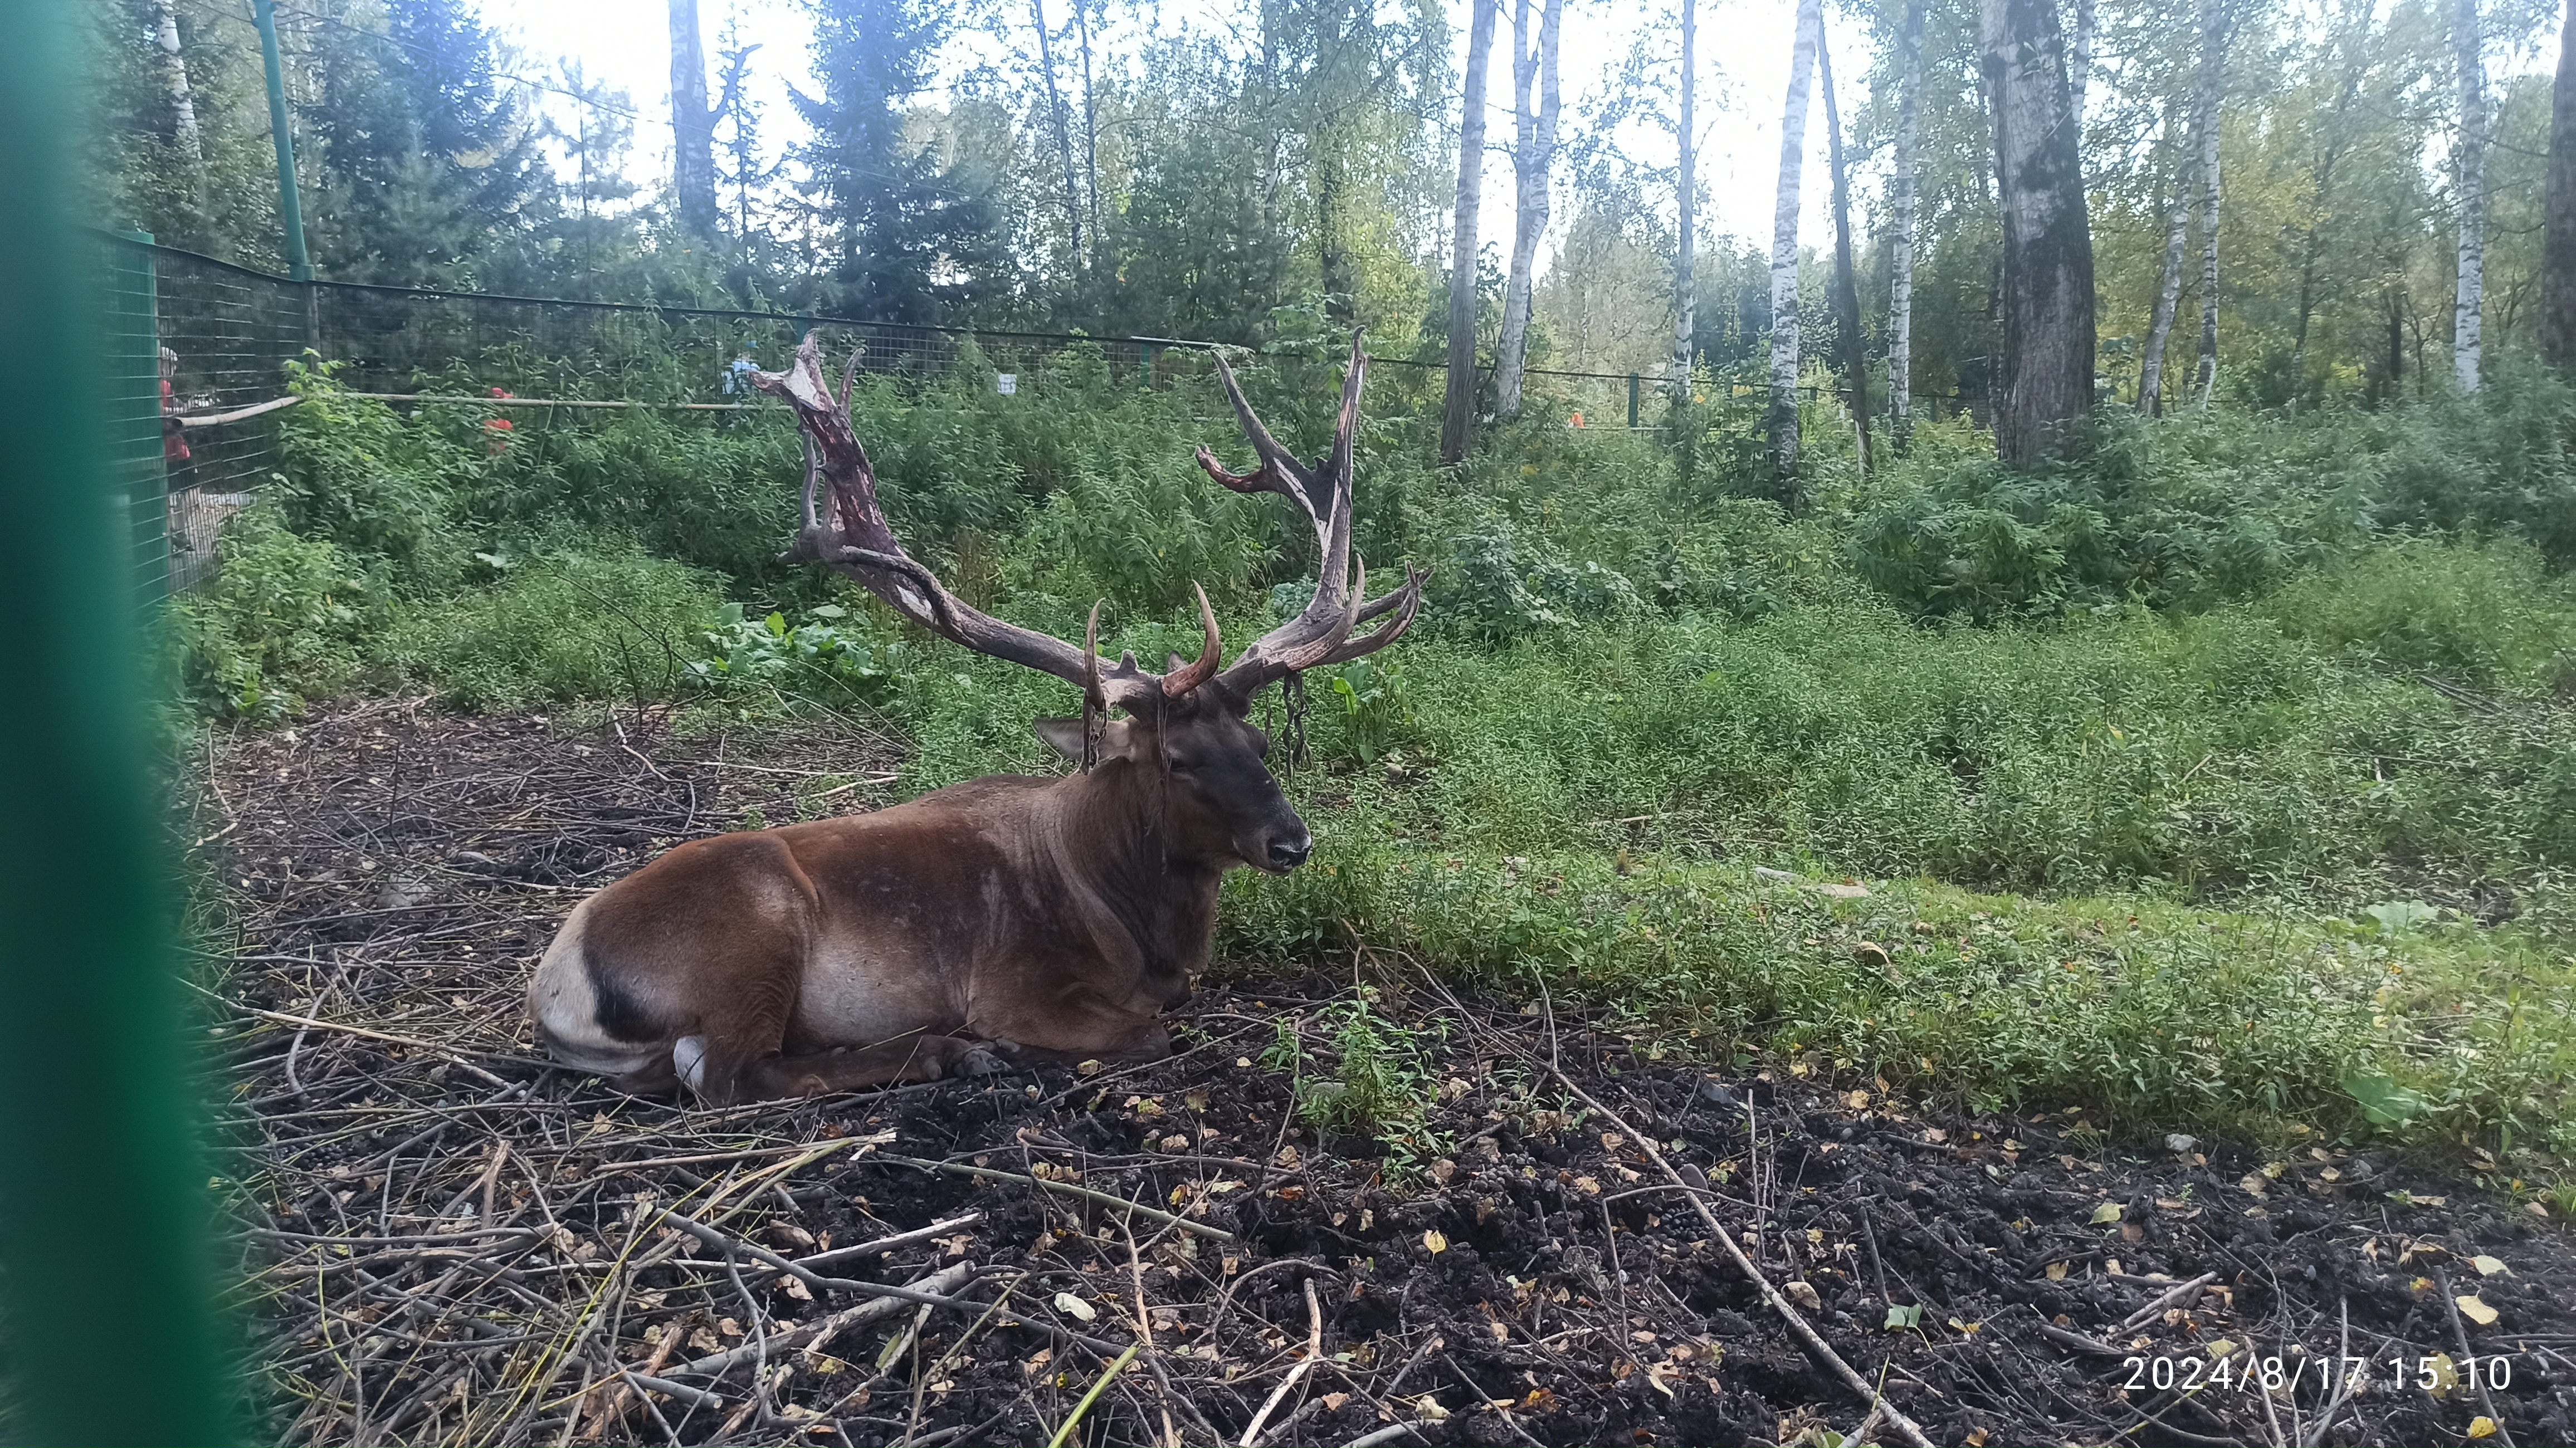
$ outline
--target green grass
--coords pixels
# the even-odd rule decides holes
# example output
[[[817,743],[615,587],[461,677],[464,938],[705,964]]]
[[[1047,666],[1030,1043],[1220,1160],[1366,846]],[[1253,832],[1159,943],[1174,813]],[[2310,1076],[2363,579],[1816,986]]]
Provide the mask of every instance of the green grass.
[[[1220,950],[1235,961],[1345,963],[1355,945],[1499,990],[1606,1002],[1665,1050],[1771,1062],[1965,1105],[2069,1104],[2142,1131],[2329,1132],[2497,1152],[2505,1178],[2551,1179],[2576,1145],[2560,1122],[2576,1069],[2576,588],[2576,391],[2520,373],[2482,394],[2382,414],[2150,423],[2106,415],[2074,458],[2036,474],[2004,474],[1965,424],[1927,425],[1914,452],[1864,483],[1835,420],[1820,414],[1805,517],[1744,497],[1742,429],[1721,418],[1689,475],[1641,436],[1531,421],[1494,432],[1460,474],[1430,466],[1428,396],[1375,382],[1362,448],[1359,544],[1381,579],[1405,559],[1437,566],[1423,624],[1401,648],[1311,683],[1313,760],[1290,784],[1323,844],[1295,877],[1230,881]],[[907,738],[909,787],[1058,766],[1027,723],[1077,706],[1062,683],[914,635],[843,580],[773,562],[793,508],[796,442],[774,416],[718,425],[633,412],[520,431],[495,450],[471,407],[400,417],[306,375],[315,404],[284,415],[288,484],[236,527],[223,582],[177,609],[180,676],[203,714],[268,720],[347,689],[430,686],[466,710],[682,700],[685,720],[791,727],[802,712],[857,710]],[[1065,637],[1105,598],[1104,647],[1152,659],[1197,645],[1188,585],[1206,583],[1236,646],[1303,603],[1312,565],[1275,503],[1216,490],[1189,463],[1197,441],[1245,462],[1206,376],[1141,392],[1077,353],[1000,399],[976,362],[915,387],[869,379],[854,404],[899,530],[974,603]],[[1245,373],[1256,404],[1301,453],[1320,448],[1332,395],[1327,368],[1286,358]],[[1340,1052],[1372,1121],[1398,1103],[1362,1030]],[[1774,877],[1869,880],[1867,897],[1839,901]]]

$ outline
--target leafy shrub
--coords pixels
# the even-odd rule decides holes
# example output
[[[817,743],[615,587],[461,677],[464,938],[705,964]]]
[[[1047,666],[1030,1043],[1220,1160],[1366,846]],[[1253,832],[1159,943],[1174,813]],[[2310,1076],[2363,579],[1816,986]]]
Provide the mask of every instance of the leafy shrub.
[[[1337,717],[1346,752],[1362,763],[1372,763],[1398,745],[1416,738],[1419,723],[1413,707],[1411,692],[1401,666],[1364,657],[1342,665],[1327,686],[1329,698],[1338,706]]]
[[[837,605],[821,605],[807,611],[811,621],[790,628],[783,613],[773,612],[760,619],[747,618],[741,604],[729,602],[720,609],[715,627],[701,635],[712,656],[687,662],[687,680],[702,689],[723,694],[754,687],[778,694],[881,706],[891,701],[899,683],[900,644],[846,631],[840,622],[848,613]]]
[[[2546,577],[2537,548],[2519,542],[2442,544],[2428,540],[2408,540],[2342,560],[2302,576],[2263,601],[2259,609],[2287,633],[2389,668],[2433,674],[2451,683],[2481,688],[2517,683],[2554,687],[2561,669],[2576,660],[2576,598],[2564,582]]]
[[[334,377],[338,364],[287,363],[289,389],[305,401],[279,415],[280,472],[271,481],[287,527],[303,537],[326,540],[357,556],[382,558],[398,566],[400,582],[415,588],[447,585],[461,566],[464,548],[450,526],[453,481],[481,467],[477,452],[454,444],[419,423],[407,423],[383,402],[349,396]]]
[[[687,661],[702,654],[702,639],[720,614],[713,580],[695,570],[631,550],[611,553],[548,555],[515,564],[490,588],[407,610],[387,641],[387,659],[398,671],[435,680],[450,703],[469,710],[492,711],[579,700],[642,701],[675,697],[689,677]]]
[[[307,699],[345,689],[359,674],[363,638],[373,604],[366,581],[344,552],[327,540],[305,538],[288,529],[272,505],[248,509],[229,520],[220,547],[221,568],[211,581],[176,601],[171,612],[172,637],[179,656],[181,688],[192,704],[216,716],[268,722],[299,711]]]

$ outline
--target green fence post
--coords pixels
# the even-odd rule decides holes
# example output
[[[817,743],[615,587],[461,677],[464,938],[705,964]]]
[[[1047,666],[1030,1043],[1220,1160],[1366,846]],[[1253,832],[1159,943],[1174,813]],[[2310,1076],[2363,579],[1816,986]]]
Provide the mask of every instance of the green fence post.
[[[158,846],[141,689],[143,650],[125,560],[126,518],[111,510],[96,267],[73,232],[75,89],[85,5],[58,0],[0,8],[0,250],[0,458],[0,614],[11,626],[13,701],[0,717],[0,1078],[0,1320],[8,1324],[9,1440],[43,1444],[230,1442],[224,1365],[212,1304],[207,1165],[199,1154],[171,928],[177,892]]]
[[[151,252],[109,244],[107,250],[103,371],[113,489],[127,511],[135,596],[145,610],[165,600],[169,586],[168,502],[157,319],[157,280]],[[149,245],[150,234],[130,231],[127,238]]]

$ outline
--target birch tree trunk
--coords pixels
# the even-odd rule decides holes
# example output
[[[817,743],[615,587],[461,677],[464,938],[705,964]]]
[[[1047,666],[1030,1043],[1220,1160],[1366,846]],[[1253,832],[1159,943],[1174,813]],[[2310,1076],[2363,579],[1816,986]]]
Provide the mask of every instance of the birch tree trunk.
[[[2096,21],[2096,0],[2077,0],[2074,30],[2069,51],[2068,76],[2071,110],[2077,130],[2077,139],[2080,152]]]
[[[1888,379],[1892,439],[1899,454],[1910,446],[1911,319],[1920,124],[1920,95],[1923,67],[1921,49],[1925,12],[1924,0],[1911,0],[1900,40],[1902,75],[1894,166],[1890,184],[1893,231],[1888,361]]]
[[[196,186],[201,194],[205,186],[203,145],[172,0],[155,0],[156,43],[162,54],[163,87],[171,112],[174,138],[188,159]]]
[[[2090,408],[2096,344],[2093,263],[2079,151],[2074,136],[2060,30],[2052,0],[1981,0],[1982,56],[1995,112],[1998,184],[2003,222],[2001,310],[2004,384],[1994,415],[2000,457],[2009,464],[2030,465],[2046,456],[2056,426],[2083,415]]]
[[[1872,471],[1873,461],[1869,430],[1868,381],[1851,242],[1846,161],[1830,64],[1830,48],[1822,34],[1820,15],[1817,42],[1818,80],[1825,111],[1828,140],[1829,174],[1836,244],[1835,295],[1841,369],[1851,390],[1851,402],[1863,478]]]
[[[2549,152],[2545,186],[2540,305],[2540,349],[2545,361],[2562,368],[2576,368],[2576,0],[2570,0],[2570,13],[2562,32],[2561,56],[2554,84]]]
[[[2458,201],[2457,281],[2454,312],[2454,379],[2462,392],[2475,392],[2481,383],[2482,269],[2487,204],[2484,170],[2487,125],[2483,94],[2482,30],[2476,0],[2457,0],[2453,32],[2457,74],[2459,121],[2454,145]]]
[[[2229,18],[2220,0],[2211,0],[2206,12],[2199,80],[2199,115],[2195,125],[2203,187],[2202,219],[2201,324],[2195,385],[2197,410],[2206,413],[2213,395],[2217,353],[2219,238],[2221,203],[2220,114],[2223,92],[2224,58]]]
[[[1064,194],[1073,265],[1079,270],[1083,259],[1083,209],[1074,166],[1069,120],[1052,65],[1051,40],[1044,10],[1044,0],[1031,0],[1034,24],[1037,32],[1043,82],[1047,91],[1048,108],[1058,146],[1064,182]]]
[[[1497,414],[1515,418],[1521,411],[1527,332],[1531,314],[1535,251],[1549,223],[1551,174],[1560,112],[1558,53],[1563,0],[1543,0],[1534,47],[1529,28],[1530,0],[1515,0],[1514,39],[1516,215],[1515,234],[1496,361]],[[1533,84],[1538,92],[1536,109],[1531,108]]]
[[[1680,0],[1681,40],[1680,106],[1676,132],[1678,233],[1675,269],[1675,333],[1668,382],[1675,407],[1688,403],[1691,396],[1695,325],[1695,217],[1697,200],[1694,119],[1695,83],[1695,0]]]
[[[2183,153],[2175,165],[2170,202],[2165,205],[2167,232],[2159,288],[2143,353],[2137,408],[2151,417],[2162,414],[2164,368],[2172,325],[2178,309],[2188,237],[2190,187],[2187,166],[2188,142],[2175,143],[2173,117],[2169,109],[2166,121],[2168,147]]]
[[[1441,439],[1441,461],[1452,465],[1463,460],[1469,448],[1476,391],[1476,295],[1481,174],[1484,147],[1486,77],[1500,0],[1471,0],[1471,21],[1467,67],[1464,74],[1447,337],[1447,373]]]
[[[1767,421],[1775,472],[1783,488],[1793,496],[1800,446],[1797,387],[1801,338],[1798,287],[1798,231],[1801,177],[1810,83],[1821,20],[1819,0],[1800,0],[1795,15],[1790,78],[1784,110],[1771,263],[1772,329],[1770,391]]]
[[[1099,202],[1096,91],[1093,75],[1092,42],[1087,19],[1087,0],[1074,0],[1073,7],[1080,42],[1083,91],[1083,120],[1085,133],[1086,173],[1086,198],[1095,250],[1101,245],[1101,231]]]

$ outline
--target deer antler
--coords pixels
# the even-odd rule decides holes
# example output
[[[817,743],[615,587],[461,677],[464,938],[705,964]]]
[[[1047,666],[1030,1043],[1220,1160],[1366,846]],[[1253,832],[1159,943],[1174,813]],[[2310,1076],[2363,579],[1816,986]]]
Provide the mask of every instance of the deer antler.
[[[1041,671],[1082,688],[1093,701],[1133,709],[1153,698],[1183,696],[1214,676],[1223,651],[1218,626],[1203,589],[1197,594],[1205,641],[1200,659],[1161,676],[1144,671],[1130,653],[1104,671],[1096,651],[1097,608],[1085,648],[993,618],[956,598],[930,571],[907,554],[880,511],[872,464],[856,434],[848,407],[849,379],[836,399],[822,370],[817,333],[808,332],[785,373],[752,372],[752,384],[787,401],[797,414],[807,460],[801,530],[780,561],[821,562],[840,570],[913,622],[966,648]]]
[[[1198,463],[1217,482],[1237,492],[1273,491],[1299,505],[1316,531],[1320,554],[1318,587],[1303,611],[1258,640],[1218,677],[1230,688],[1245,695],[1291,673],[1358,657],[1394,642],[1415,620],[1428,570],[1409,570],[1406,582],[1378,599],[1365,600],[1365,566],[1353,554],[1351,539],[1353,448],[1366,362],[1361,331],[1354,331],[1332,446],[1310,467],[1292,457],[1254,413],[1222,355],[1216,358],[1221,385],[1259,460],[1253,471],[1239,475],[1223,468],[1204,444],[1196,450]],[[1356,625],[1393,612],[1394,620],[1356,641],[1350,637]]]

